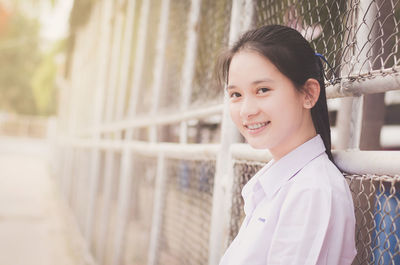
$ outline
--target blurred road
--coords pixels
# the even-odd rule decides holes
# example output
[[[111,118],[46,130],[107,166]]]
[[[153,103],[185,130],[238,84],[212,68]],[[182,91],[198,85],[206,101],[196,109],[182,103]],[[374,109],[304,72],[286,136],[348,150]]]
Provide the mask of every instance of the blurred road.
[[[50,173],[50,168],[48,160],[49,150],[45,141],[41,140],[6,138],[0,136],[0,265],[76,265],[85,264],[81,250],[79,246],[76,226],[62,200],[53,178]]]

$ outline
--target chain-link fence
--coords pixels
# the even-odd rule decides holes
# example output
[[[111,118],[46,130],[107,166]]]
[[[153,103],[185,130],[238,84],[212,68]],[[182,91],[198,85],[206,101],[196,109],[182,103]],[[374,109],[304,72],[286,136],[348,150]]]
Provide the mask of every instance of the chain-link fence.
[[[356,243],[358,254],[353,264],[399,264],[400,260],[400,215],[399,200],[400,176],[355,175],[346,175],[350,188],[352,192],[355,209],[355,213],[357,221],[356,226]]]
[[[131,189],[132,190],[129,208],[129,215],[124,240],[124,264],[131,265],[136,264],[140,265],[148,264],[148,255],[147,257],[150,241],[150,235],[154,201],[155,185],[157,162],[153,157],[146,157],[138,155],[135,155],[132,159],[133,166],[136,172],[140,172],[140,175],[133,174],[131,177],[133,178]]]
[[[225,0],[218,1],[206,0],[201,3],[200,21],[198,31],[198,43],[192,94],[191,98],[192,102],[199,104],[200,103],[204,105],[205,101],[209,104],[222,102],[223,89],[218,86],[213,71],[218,55],[223,48],[227,46],[229,39],[229,25],[230,19],[231,1]]]
[[[195,161],[168,159],[166,169],[167,181],[164,200],[163,221],[161,231],[158,264],[206,264],[208,260],[208,245],[209,239],[213,189],[213,180],[215,173],[215,161]]]
[[[100,164],[102,169],[99,173],[100,176],[97,191],[97,199],[95,202],[95,208],[93,220],[93,234],[91,247],[94,254],[95,252],[99,261],[104,261],[104,264],[111,264],[113,243],[112,239],[116,231],[118,225],[116,220],[117,214],[118,196],[120,181],[120,173],[121,153],[117,152],[106,152],[102,151],[102,159]]]
[[[339,85],[341,89],[333,97],[360,96],[364,91],[345,91],[352,84],[366,85],[365,80],[383,79],[367,93],[399,89],[399,40],[400,0],[341,0],[337,1],[317,0],[288,1],[272,0],[118,0],[114,1],[100,0],[94,6],[88,23],[76,33],[70,73],[60,94],[60,153],[58,167],[61,177],[60,184],[75,214],[91,254],[99,265],[142,264],[215,264],[227,246],[237,234],[244,216],[241,188],[264,165],[265,156],[257,160],[228,155],[235,146],[236,131],[221,128],[228,123],[222,105],[224,88],[218,87],[213,75],[215,62],[221,50],[238,38],[239,34],[250,27],[271,24],[281,24],[293,27],[303,34],[317,51],[325,56],[333,68],[326,66],[328,89]],[[345,175],[353,195],[357,224],[356,234],[358,254],[353,264],[399,264],[399,176]],[[357,126],[352,126],[351,133],[355,135]],[[123,70],[128,74],[115,75]],[[355,161],[347,161],[351,168]]]
[[[240,228],[241,224],[244,219],[244,212],[243,210],[244,206],[244,202],[241,193],[243,186],[255,175],[257,171],[261,169],[264,164],[259,162],[249,161],[236,161],[234,164],[234,181],[233,185],[232,194],[231,219],[229,235],[228,242],[226,242],[227,246],[231,243],[236,236]]]
[[[161,0],[151,0],[150,6],[151,6],[149,15],[146,23],[148,28],[147,29],[145,51],[144,50],[145,55],[144,56],[145,58],[143,68],[143,75],[140,84],[138,84],[141,88],[139,91],[138,99],[139,97],[138,104],[136,110],[135,110],[138,115],[142,114],[149,113],[151,107],[154,102],[154,98],[157,96],[152,94],[153,74],[154,74],[156,50],[156,45],[159,40],[157,35],[160,18],[161,4]]]
[[[323,54],[332,65],[333,69],[325,66],[328,76],[337,82],[342,78],[354,81],[370,76],[375,70],[382,74],[396,74],[400,65],[399,35],[400,7],[399,1],[384,0],[364,1],[342,0],[338,1],[316,0],[290,1],[268,0],[259,0],[255,6],[256,18],[256,25],[275,24],[283,24],[297,29],[305,38],[309,40],[316,51]]]
[[[181,94],[180,87],[184,60],[186,43],[187,32],[186,28],[181,25],[188,25],[188,16],[191,4],[189,0],[180,0],[178,1],[171,1],[170,16],[168,27],[168,40],[165,48],[166,50],[164,70],[163,75],[164,84],[164,89],[161,90],[160,103],[160,108],[172,110],[179,108]]]

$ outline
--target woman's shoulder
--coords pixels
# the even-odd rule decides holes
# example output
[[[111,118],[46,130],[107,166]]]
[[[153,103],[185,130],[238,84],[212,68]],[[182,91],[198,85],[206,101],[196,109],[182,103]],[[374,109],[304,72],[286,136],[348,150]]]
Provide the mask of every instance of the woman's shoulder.
[[[311,161],[306,165],[291,179],[292,183],[291,185],[297,186],[299,188],[303,187],[303,188],[329,191],[330,192],[339,192],[341,191],[347,193],[348,186],[346,181],[343,175],[337,167],[329,160],[328,156],[324,153]]]

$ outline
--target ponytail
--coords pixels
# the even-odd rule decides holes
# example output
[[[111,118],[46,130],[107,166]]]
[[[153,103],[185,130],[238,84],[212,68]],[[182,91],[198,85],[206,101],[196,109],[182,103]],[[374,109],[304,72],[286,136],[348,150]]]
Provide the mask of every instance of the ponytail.
[[[329,118],[327,103],[326,96],[326,92],[324,80],[324,69],[322,65],[321,61],[318,56],[316,56],[317,66],[318,71],[319,69],[319,74],[317,79],[319,83],[320,87],[320,92],[318,100],[314,106],[311,110],[311,114],[313,123],[317,133],[320,135],[324,143],[326,149],[326,153],[331,161],[334,162],[333,157],[331,151],[331,134]]]

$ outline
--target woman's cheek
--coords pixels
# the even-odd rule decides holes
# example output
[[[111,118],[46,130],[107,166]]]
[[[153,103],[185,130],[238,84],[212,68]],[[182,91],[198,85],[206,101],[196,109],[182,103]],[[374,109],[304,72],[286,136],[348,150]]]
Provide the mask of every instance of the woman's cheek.
[[[233,103],[230,103],[229,106],[230,111],[230,115],[232,120],[235,124],[237,126],[238,126],[238,122],[240,119],[240,112],[238,110],[237,104]]]

